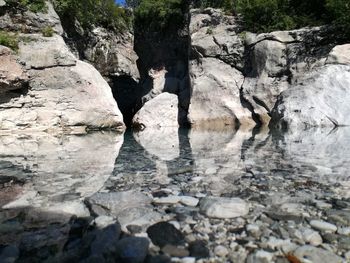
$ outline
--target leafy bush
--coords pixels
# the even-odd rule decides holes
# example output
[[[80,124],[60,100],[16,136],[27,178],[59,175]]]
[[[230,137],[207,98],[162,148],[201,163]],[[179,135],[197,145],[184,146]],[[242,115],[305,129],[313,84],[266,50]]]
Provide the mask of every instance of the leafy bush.
[[[342,33],[346,38],[350,38],[350,0],[326,0],[326,7],[334,24],[335,25],[340,29],[340,33]]]
[[[47,6],[45,0],[7,0],[7,4],[10,6],[16,7],[17,8],[21,8],[25,10],[29,10],[35,13],[41,12],[43,13],[47,12]]]
[[[137,27],[154,31],[163,31],[169,27],[176,28],[182,28],[183,24],[187,5],[186,0],[141,0],[140,4],[135,10],[135,24]]]
[[[54,2],[56,10],[62,19],[75,19],[85,28],[91,28],[93,25],[100,26],[113,30],[124,30],[130,27],[132,22],[132,17],[127,10],[119,6],[112,0],[55,0]]]
[[[45,37],[52,37],[54,33],[54,31],[52,27],[49,26],[42,29],[42,35]]]
[[[0,45],[2,45],[11,48],[13,50],[17,51],[18,49],[18,41],[17,36],[4,31],[0,31]]]
[[[233,10],[234,5],[233,4],[233,0],[195,0],[194,3],[194,7],[199,8],[208,8],[206,7],[221,8],[225,10],[225,11],[232,12]]]
[[[279,30],[287,30],[307,26],[312,26],[324,24],[328,21],[328,16],[325,4],[325,0],[307,0],[309,1],[301,0],[235,0],[235,10],[242,15],[247,29],[256,32]],[[345,0],[337,0],[341,2]]]

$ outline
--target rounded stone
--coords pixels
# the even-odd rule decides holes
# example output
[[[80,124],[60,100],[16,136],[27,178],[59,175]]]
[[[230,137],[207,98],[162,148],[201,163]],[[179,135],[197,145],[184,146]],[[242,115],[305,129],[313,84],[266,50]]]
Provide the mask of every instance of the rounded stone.
[[[334,225],[330,223],[324,221],[318,220],[312,220],[311,222],[310,220],[310,225],[315,229],[326,232],[335,232],[337,231],[337,227]]]
[[[200,211],[207,216],[211,218],[219,218],[223,219],[228,218],[234,218],[244,216],[249,213],[249,204],[243,200],[239,198],[232,198],[212,197],[206,197],[201,201],[200,206]]]

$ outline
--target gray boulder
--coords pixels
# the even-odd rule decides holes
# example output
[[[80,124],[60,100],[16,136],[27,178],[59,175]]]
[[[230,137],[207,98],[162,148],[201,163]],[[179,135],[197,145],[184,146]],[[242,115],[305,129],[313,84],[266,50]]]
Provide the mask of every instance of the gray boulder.
[[[191,68],[192,94],[189,109],[188,117],[189,121],[193,127],[204,127],[235,126],[238,122],[240,125],[247,126],[254,125],[250,111],[241,104],[240,97],[240,89],[243,83],[244,78],[241,72],[227,64],[215,58],[203,58],[200,64],[192,60],[190,67]]]
[[[348,102],[350,98],[350,67],[343,65],[327,65],[308,74],[294,86],[287,90],[281,93],[272,112],[272,116],[271,125],[280,128],[301,128],[301,129],[318,126],[323,127],[345,126],[350,125],[350,107]]]

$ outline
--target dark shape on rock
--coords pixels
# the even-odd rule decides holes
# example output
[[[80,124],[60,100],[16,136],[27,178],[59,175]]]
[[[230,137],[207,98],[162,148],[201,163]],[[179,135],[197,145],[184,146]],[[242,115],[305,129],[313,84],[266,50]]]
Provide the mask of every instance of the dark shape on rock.
[[[9,246],[1,247],[0,248],[0,261],[1,263],[5,262],[8,263],[15,262],[19,256],[20,252],[19,250],[16,246],[10,245]]]
[[[96,236],[94,241],[92,242],[91,247],[91,255],[102,255],[106,258],[107,258],[114,255],[116,250],[116,247],[118,243],[120,237],[121,231],[121,227],[119,223],[118,223],[107,226],[106,228],[100,230],[96,230],[94,234]]]
[[[155,192],[154,193],[153,191],[152,196],[157,198],[166,197],[168,196],[168,193],[164,191],[157,191]]]
[[[193,241],[195,242],[190,243],[189,247],[190,255],[191,257],[195,257],[197,259],[204,258],[208,258],[210,254],[209,255],[209,250],[206,245],[207,245],[205,241],[199,240],[197,241]]]
[[[142,232],[142,227],[137,225],[129,225],[126,227],[131,234],[140,233]]]
[[[168,244],[173,245],[180,245],[184,244],[184,237],[182,233],[171,224],[166,222],[161,222],[151,226],[147,229],[147,233],[150,238],[154,244],[160,247],[164,247]]]
[[[145,238],[137,237],[126,237],[128,238],[124,238],[119,241],[116,247],[117,258],[116,262],[125,263],[143,263],[148,253],[149,244],[149,240]]]

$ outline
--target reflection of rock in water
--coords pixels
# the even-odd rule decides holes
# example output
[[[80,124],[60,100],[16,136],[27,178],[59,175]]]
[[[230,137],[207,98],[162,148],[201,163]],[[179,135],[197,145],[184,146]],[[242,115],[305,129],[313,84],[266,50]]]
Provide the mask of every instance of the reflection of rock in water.
[[[161,160],[167,161],[172,160],[179,157],[179,146],[178,127],[161,127],[156,129],[154,128],[147,128],[142,131],[138,132],[134,134],[136,141],[150,154],[155,156]]]
[[[316,129],[310,130],[300,133],[294,133],[286,134],[284,139],[285,145],[285,150],[286,158],[290,159],[290,163],[294,164],[299,168],[300,174],[318,181],[319,183],[328,184],[338,183],[344,187],[344,196],[350,197],[350,176],[349,172],[350,164],[350,153],[349,149],[350,143],[350,129],[343,127],[332,131],[323,129]],[[313,166],[313,169],[305,170],[305,165]]]
[[[252,135],[250,131],[241,130],[235,131],[210,131],[192,130],[189,135],[195,167],[194,170],[200,176],[204,176],[202,181],[206,186],[208,191],[215,195],[219,195],[232,190],[233,182],[241,176],[245,172],[244,165],[245,165],[241,159],[241,149],[245,140],[249,139]]]
[[[1,166],[5,161],[8,167],[10,163],[18,172],[15,176],[27,182],[23,187],[21,195],[11,202],[3,206],[4,209],[27,207],[37,207],[44,211],[53,211],[71,214],[86,215],[87,211],[85,207],[81,201],[84,197],[89,196],[101,189],[106,181],[112,173],[115,160],[123,141],[123,136],[110,133],[95,133],[82,136],[71,136],[55,137],[47,134],[15,135],[0,136],[0,154],[2,161]],[[12,168],[0,169],[0,175],[7,177],[7,171]]]

